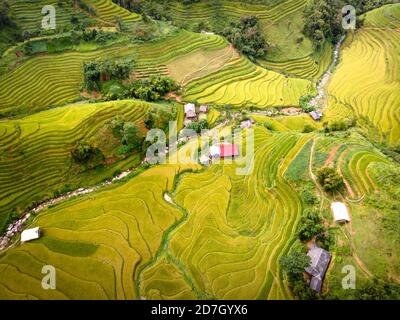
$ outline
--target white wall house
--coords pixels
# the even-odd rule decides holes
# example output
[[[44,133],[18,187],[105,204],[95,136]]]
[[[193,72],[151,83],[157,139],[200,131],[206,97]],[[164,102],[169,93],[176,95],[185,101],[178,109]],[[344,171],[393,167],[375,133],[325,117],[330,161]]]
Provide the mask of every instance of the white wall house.
[[[331,204],[331,208],[333,213],[335,222],[351,222],[348,210],[345,204],[341,202],[335,202]]]
[[[34,228],[25,230],[21,233],[21,240],[22,242],[26,242],[40,238],[40,231],[39,227]]]

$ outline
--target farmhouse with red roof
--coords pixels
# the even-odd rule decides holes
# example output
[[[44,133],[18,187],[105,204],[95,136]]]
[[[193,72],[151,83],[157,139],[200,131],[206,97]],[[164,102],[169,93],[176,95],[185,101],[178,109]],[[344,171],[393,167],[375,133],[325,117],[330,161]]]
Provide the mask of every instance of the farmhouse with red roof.
[[[221,158],[234,157],[239,155],[238,148],[236,144],[231,144],[225,143],[223,144],[215,145],[210,148],[210,151],[211,157],[217,158],[217,157]]]

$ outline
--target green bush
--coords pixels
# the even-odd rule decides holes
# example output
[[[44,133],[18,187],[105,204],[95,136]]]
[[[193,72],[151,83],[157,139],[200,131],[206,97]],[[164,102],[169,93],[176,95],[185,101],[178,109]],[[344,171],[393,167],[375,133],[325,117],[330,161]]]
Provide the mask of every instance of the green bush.
[[[239,23],[232,22],[229,27],[225,28],[222,32],[222,35],[228,39],[237,49],[245,55],[252,59],[263,57],[267,54],[268,45],[261,28],[257,16],[249,16],[247,17],[242,17]]]
[[[157,128],[162,130],[166,130],[168,128],[169,122],[173,120],[173,114],[166,111],[160,108],[152,108],[146,115],[144,121],[146,128],[150,130],[151,129]]]
[[[169,92],[177,91],[179,89],[179,85],[170,77],[158,76],[153,75],[148,79],[137,80],[130,84],[128,90],[131,97],[147,101],[155,101],[159,100]]]
[[[319,215],[317,212],[310,210],[305,210],[302,217],[301,218],[299,225],[298,234],[300,240],[302,241],[306,241],[310,240],[314,237],[323,233],[325,230],[324,226],[321,224],[321,220]]]
[[[338,191],[342,189],[344,186],[343,178],[337,173],[335,169],[328,167],[322,167],[324,168],[320,168],[317,172],[317,177],[319,182],[325,191],[330,192]]]
[[[90,91],[94,90],[99,91],[101,86],[101,82],[112,80],[121,80],[129,78],[131,72],[133,68],[133,60],[106,60],[104,61],[95,61],[84,63],[84,88]]]
[[[315,110],[315,107],[309,105],[310,101],[315,97],[312,95],[307,95],[300,97],[299,104],[301,108],[304,112],[310,112]]]

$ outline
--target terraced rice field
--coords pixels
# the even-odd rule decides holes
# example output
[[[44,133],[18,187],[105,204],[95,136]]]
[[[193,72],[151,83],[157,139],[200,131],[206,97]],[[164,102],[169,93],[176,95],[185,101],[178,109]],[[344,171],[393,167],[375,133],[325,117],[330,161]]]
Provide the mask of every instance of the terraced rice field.
[[[160,71],[163,73],[170,73],[168,69],[168,65],[184,56],[197,54],[201,50],[211,52],[229,47],[227,41],[222,37],[215,35],[202,35],[182,30],[163,40],[150,43],[146,43],[137,47],[137,53],[138,59],[136,68],[134,69],[144,77]],[[193,66],[187,65],[184,72],[189,73]]]
[[[350,37],[346,42],[343,51],[343,58],[336,71],[328,88],[328,93],[333,96],[342,104],[351,107],[358,117],[365,117],[377,129],[380,135],[379,140],[390,144],[397,144],[400,138],[400,91],[400,33],[397,29],[381,28],[365,28],[356,32],[354,38]],[[396,14],[400,11],[391,10],[392,14]],[[396,8],[400,5],[394,5],[390,8]],[[367,18],[366,25],[371,20]]]
[[[227,46],[223,48],[215,50],[203,50],[183,56],[180,58],[176,59],[167,65],[169,74],[183,86],[193,80],[219,70],[232,60],[239,57],[239,53],[231,46]]]
[[[201,168],[196,165],[159,165],[150,169],[121,185],[115,185],[105,190],[83,198],[70,201],[39,213],[33,224],[42,227],[44,234],[39,241],[23,244],[5,252],[0,258],[0,298],[54,298],[59,299],[82,298],[117,299],[160,298],[165,299],[206,297],[240,299],[290,299],[291,295],[284,281],[278,262],[279,257],[291,248],[293,236],[301,213],[301,201],[283,176],[290,163],[311,137],[292,134],[270,134],[266,129],[258,127],[255,136],[255,164],[253,173],[248,176],[237,176],[235,172],[237,165],[217,164],[202,172],[177,175],[181,172]],[[41,269],[44,264],[54,265],[57,270],[57,290],[41,290]],[[162,200],[164,192],[170,192],[177,206]]]
[[[337,168],[345,180],[347,197],[350,199],[361,199],[368,195],[378,191],[376,182],[369,173],[370,167],[380,163],[384,165],[388,165],[392,163],[389,158],[363,141],[359,136],[355,135],[346,140],[329,137],[320,137],[317,139],[313,158],[313,170],[315,173],[319,167],[326,166],[331,166]]]
[[[184,98],[189,101],[196,101],[199,103],[224,105],[243,106],[255,106],[262,108],[276,106],[295,106],[299,104],[300,97],[306,94],[312,89],[313,85],[310,81],[302,79],[291,78],[287,78],[282,75],[275,72],[264,69],[253,64],[245,58],[239,58],[226,65],[226,67],[221,70],[199,79],[190,82],[186,87]]]
[[[322,51],[320,57],[314,59],[313,55],[308,55],[303,57],[297,58],[290,60],[274,62],[275,61],[267,61],[265,62],[261,61],[261,65],[272,70],[282,71],[289,75],[297,77],[311,80],[315,80],[320,78],[328,68],[332,60],[332,52],[331,48],[327,44]]]
[[[28,60],[13,70],[0,77],[0,113],[31,113],[35,111],[42,110],[49,106],[58,106],[75,100],[80,97],[80,88],[83,82],[83,63],[96,59],[106,59],[130,56],[136,59],[136,65],[135,70],[138,77],[146,77],[159,72],[168,74],[165,65],[183,55],[196,52],[201,49],[214,50],[227,47],[227,43],[222,37],[196,34],[191,32],[184,31],[173,34],[165,39],[156,42],[120,47],[112,47],[101,50],[84,52],[69,52],[58,54],[36,56]]]
[[[217,4],[212,1],[207,1],[185,5],[177,1],[173,1],[169,2],[169,7],[171,14],[175,21],[185,26],[187,25],[191,26],[195,23],[204,22],[208,23],[211,27],[215,27],[216,21],[227,20],[231,19],[238,20],[243,16],[256,15],[259,19],[262,29],[271,45],[266,58],[259,59],[259,63],[263,66],[269,68],[302,78],[313,80],[317,80],[323,73],[331,62],[331,56],[332,50],[328,45],[320,52],[315,54],[310,40],[304,37],[301,32],[304,24],[303,11],[307,2],[304,0],[283,0],[285,1],[273,2],[269,5],[245,4],[232,1],[221,1]],[[301,43],[297,40],[302,37]]]
[[[58,106],[77,99],[80,95],[79,91],[83,81],[83,62],[91,61],[97,58],[119,57],[133,52],[131,48],[111,48],[92,52],[69,52],[60,54],[37,56],[30,59],[13,71],[6,74],[0,77],[0,113],[11,113],[15,112],[28,113],[45,109],[48,106]]]
[[[141,21],[141,16],[135,13],[129,11],[121,7],[116,4],[111,0],[85,0],[85,2],[95,8],[97,17],[107,22],[115,24],[117,22],[116,17],[120,17],[127,27],[127,28],[131,28],[139,21]]]
[[[389,164],[389,160],[382,155],[374,152],[366,148],[362,148],[355,146],[357,147],[350,147],[344,150],[338,157],[338,164],[341,172],[349,184],[355,196],[360,197],[377,191],[376,183],[371,178],[368,172],[368,168],[373,164],[378,163],[384,163]]]
[[[77,16],[80,20],[84,20],[88,21],[92,20],[85,11],[84,12],[78,8],[73,6],[72,1],[64,1],[63,5],[59,5],[59,1],[55,0],[28,0],[24,1],[16,0],[9,0],[10,8],[11,13],[22,30],[32,32],[37,31],[41,29],[42,20],[44,16],[41,12],[43,7],[47,5],[55,6],[56,12],[56,30],[61,31],[64,27],[69,26],[72,15]]]
[[[255,149],[254,172],[248,176],[237,176],[233,165],[214,165],[202,173],[187,174],[182,177],[173,195],[177,205],[188,213],[188,219],[171,233],[169,243],[161,256],[141,273],[141,295],[152,299],[193,298],[242,299],[290,299],[291,295],[282,281],[282,274],[277,262],[280,256],[286,253],[291,246],[291,240],[301,212],[301,202],[291,187],[282,177],[289,164],[310,137],[287,134],[270,135],[267,130],[258,127],[255,134]],[[170,281],[170,271],[173,275],[174,281]]]
[[[148,103],[131,101],[120,101],[98,104],[82,104],[46,111],[25,118],[0,123],[0,209],[1,215],[8,214],[12,209],[17,208],[23,209],[35,202],[39,202],[49,197],[66,183],[66,177],[72,166],[70,153],[73,149],[77,141],[90,138],[107,122],[117,114],[122,115],[128,120],[141,124],[144,116],[150,105]]]
[[[203,21],[207,22],[211,19],[213,15],[222,15],[231,18],[239,19],[243,16],[256,15],[265,23],[271,23],[279,20],[295,12],[303,9],[308,1],[302,0],[290,0],[282,1],[276,5],[272,6],[259,5],[255,4],[245,4],[232,1],[221,1],[217,4],[210,0],[188,5],[185,5],[176,1],[171,1],[169,7],[172,13],[174,20],[180,22]]]
[[[0,258],[0,298],[5,299],[133,299],[139,299],[135,286],[138,268],[153,258],[161,244],[164,232],[182,217],[182,213],[162,200],[163,193],[172,189],[175,175],[182,171],[197,167],[185,166],[161,166],[149,170],[123,185],[117,185],[96,194],[80,199],[73,200],[43,212],[36,218],[34,224],[42,227],[44,236],[38,241],[24,244],[2,254]],[[57,269],[57,290],[43,290],[41,284],[42,275],[41,271],[44,264],[51,264]]]
[[[365,14],[365,21],[364,26],[368,28],[368,27],[383,28],[392,28],[396,29],[400,28],[400,4],[395,5],[386,5]]]

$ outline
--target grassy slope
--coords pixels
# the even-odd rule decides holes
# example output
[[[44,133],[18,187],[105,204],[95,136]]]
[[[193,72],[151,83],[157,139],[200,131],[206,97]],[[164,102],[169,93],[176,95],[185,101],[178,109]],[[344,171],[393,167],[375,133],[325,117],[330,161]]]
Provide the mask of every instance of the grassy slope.
[[[341,282],[343,278],[342,268],[347,265],[351,265],[355,267],[357,274],[357,287],[361,285],[370,276],[362,270],[366,269],[373,275],[380,277],[390,276],[398,279],[400,271],[398,267],[400,257],[397,250],[398,242],[398,236],[389,234],[383,226],[382,222],[386,212],[383,208],[379,209],[370,205],[367,199],[371,196],[384,192],[380,187],[380,177],[374,173],[373,168],[378,165],[386,168],[395,164],[377,150],[367,141],[353,130],[350,137],[343,138],[340,133],[333,135],[319,135],[316,141],[313,157],[314,161],[312,167],[314,174],[320,166],[329,165],[334,167],[343,175],[347,186],[341,194],[331,195],[325,194],[318,205],[321,216],[336,238],[336,247],[332,250],[333,259],[328,271],[323,292],[327,293],[328,288],[331,296],[344,299],[352,297],[346,290],[342,290]],[[310,146],[303,147],[306,153],[300,161],[295,160],[289,168],[287,178],[297,184],[300,192],[307,184],[313,185],[308,169],[307,163],[310,159]],[[352,222],[346,225],[338,225],[334,223],[329,204],[334,201],[341,201],[348,204]],[[318,190],[314,189],[315,194],[319,194]]]

